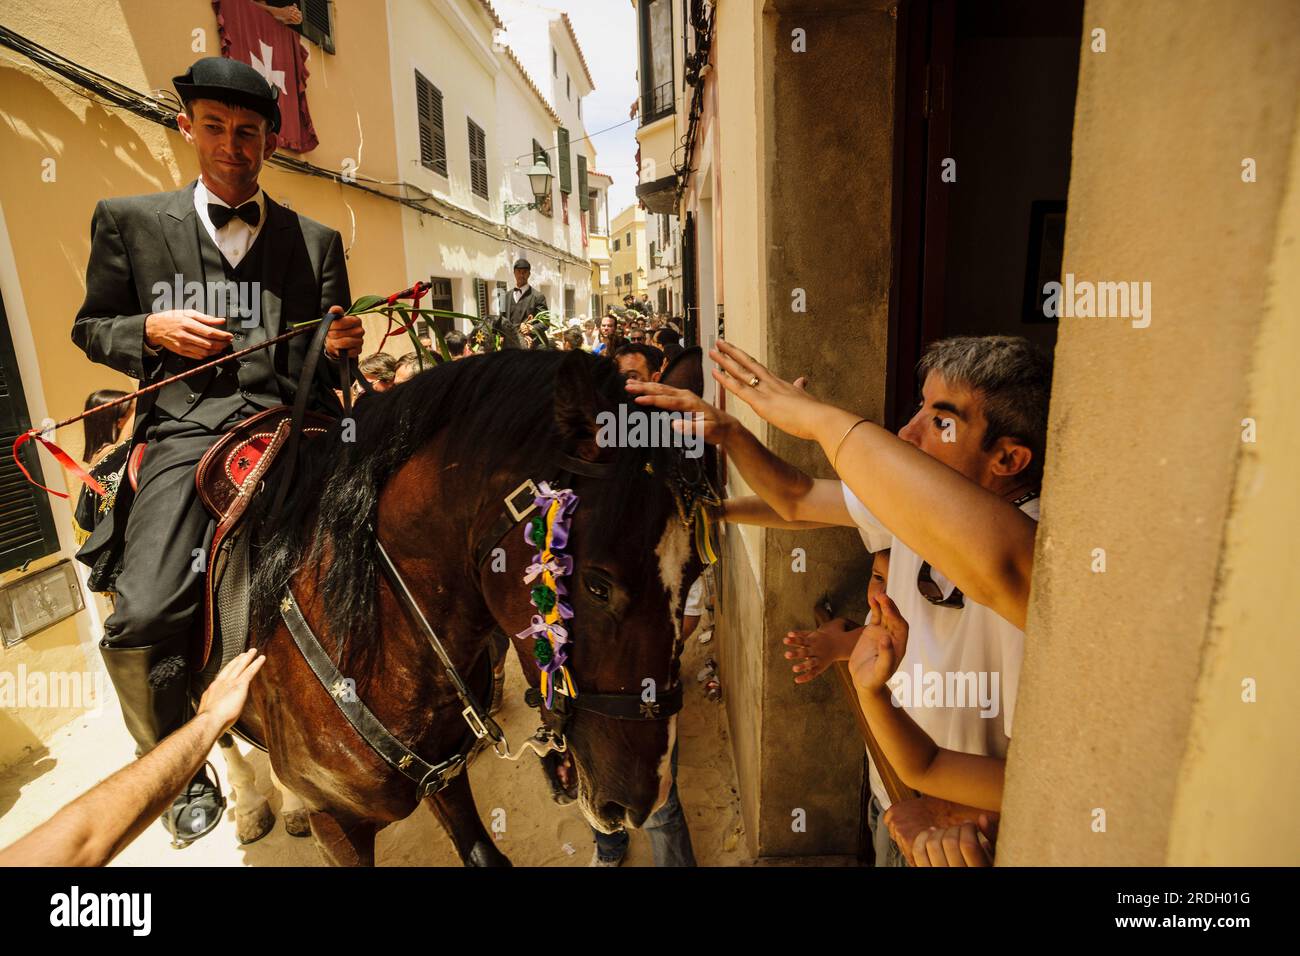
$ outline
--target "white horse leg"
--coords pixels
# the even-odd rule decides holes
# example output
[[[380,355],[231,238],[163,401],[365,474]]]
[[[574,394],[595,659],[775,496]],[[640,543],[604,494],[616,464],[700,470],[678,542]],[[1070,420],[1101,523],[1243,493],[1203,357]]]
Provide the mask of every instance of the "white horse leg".
[[[270,773],[272,783],[282,796],[282,803],[281,812],[286,830],[291,836],[300,837],[306,837],[311,835],[308,811],[303,801],[279,780],[272,766]]]
[[[226,761],[229,779],[234,792],[233,799],[238,841],[242,844],[252,843],[264,836],[271,830],[274,822],[274,814],[266,798],[256,789],[255,782],[256,777],[255,770],[239,750],[228,733],[222,737],[220,743],[221,752]]]

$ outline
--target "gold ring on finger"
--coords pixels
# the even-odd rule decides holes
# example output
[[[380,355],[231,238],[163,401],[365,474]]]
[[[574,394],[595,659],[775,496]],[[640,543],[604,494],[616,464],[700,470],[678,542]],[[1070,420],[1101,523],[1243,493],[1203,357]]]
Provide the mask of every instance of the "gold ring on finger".
[[[752,376],[747,384],[751,387],[756,387],[759,383],[759,376]]]

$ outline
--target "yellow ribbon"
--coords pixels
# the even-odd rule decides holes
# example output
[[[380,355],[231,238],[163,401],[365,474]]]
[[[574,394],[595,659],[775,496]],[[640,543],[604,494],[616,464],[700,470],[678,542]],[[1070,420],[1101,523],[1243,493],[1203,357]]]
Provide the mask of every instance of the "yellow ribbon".
[[[707,567],[718,562],[718,556],[713,545],[712,523],[706,505],[701,501],[697,501],[695,505],[694,525],[696,550],[701,560]]]
[[[548,566],[554,558],[551,548],[554,523],[560,508],[560,502],[556,500],[551,502],[546,515],[546,531],[544,544],[541,554],[541,563]],[[561,621],[559,610],[560,597],[559,589],[552,573],[548,570],[543,570],[542,579],[545,586],[549,587],[555,596],[555,600],[551,609],[545,616],[545,624],[555,624]],[[559,667],[560,682],[556,690],[576,699],[577,692],[566,664]],[[548,693],[549,675],[543,671],[542,677],[541,691],[544,697]],[[554,655],[556,646],[554,637],[548,627],[547,637]]]

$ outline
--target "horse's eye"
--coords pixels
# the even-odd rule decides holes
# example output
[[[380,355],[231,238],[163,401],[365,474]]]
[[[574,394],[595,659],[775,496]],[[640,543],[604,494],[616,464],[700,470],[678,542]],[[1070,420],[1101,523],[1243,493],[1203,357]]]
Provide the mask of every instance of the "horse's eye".
[[[610,594],[608,586],[601,582],[588,579],[585,583],[588,591],[593,597],[602,602],[608,602]]]

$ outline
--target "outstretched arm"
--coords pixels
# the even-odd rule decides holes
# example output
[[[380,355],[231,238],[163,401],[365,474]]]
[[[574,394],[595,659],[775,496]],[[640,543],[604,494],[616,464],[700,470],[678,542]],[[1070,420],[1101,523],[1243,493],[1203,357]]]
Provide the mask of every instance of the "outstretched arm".
[[[816,440],[845,482],[882,524],[956,584],[967,597],[990,608],[1018,627],[1024,629],[1031,578],[1036,522],[1013,505],[877,425],[866,421],[852,428],[860,416],[818,401],[794,384],[782,380],[738,348],[722,341],[710,354],[721,368],[712,374],[723,387],[751,405],[761,417],[794,436]],[[757,376],[757,388],[746,384]]]
[[[796,521],[786,520],[769,504],[757,495],[752,495],[725,499],[722,504],[722,519],[734,524],[746,524],[764,527],[797,530],[832,527],[830,523],[810,521]]]
[[[629,381],[626,390],[636,395],[636,403],[695,416],[674,424],[680,430],[698,430],[706,441],[724,449],[744,479],[784,522],[801,524],[856,526],[845,505],[840,482],[829,479],[814,479],[770,451],[733,416],[707,403],[690,391],[657,383]]]
[[[104,866],[162,814],[202,765],[216,740],[235,722],[243,708],[249,683],[266,659],[254,648],[233,659],[218,675],[203,696],[197,715],[139,760],[133,762],[60,810],[55,816],[0,853],[0,866]]]
[[[854,526],[854,522],[847,509],[839,481],[831,479],[815,479],[768,450],[751,432],[733,418],[721,444],[745,480],[784,521],[798,525],[809,523],[819,526],[843,525]]]

